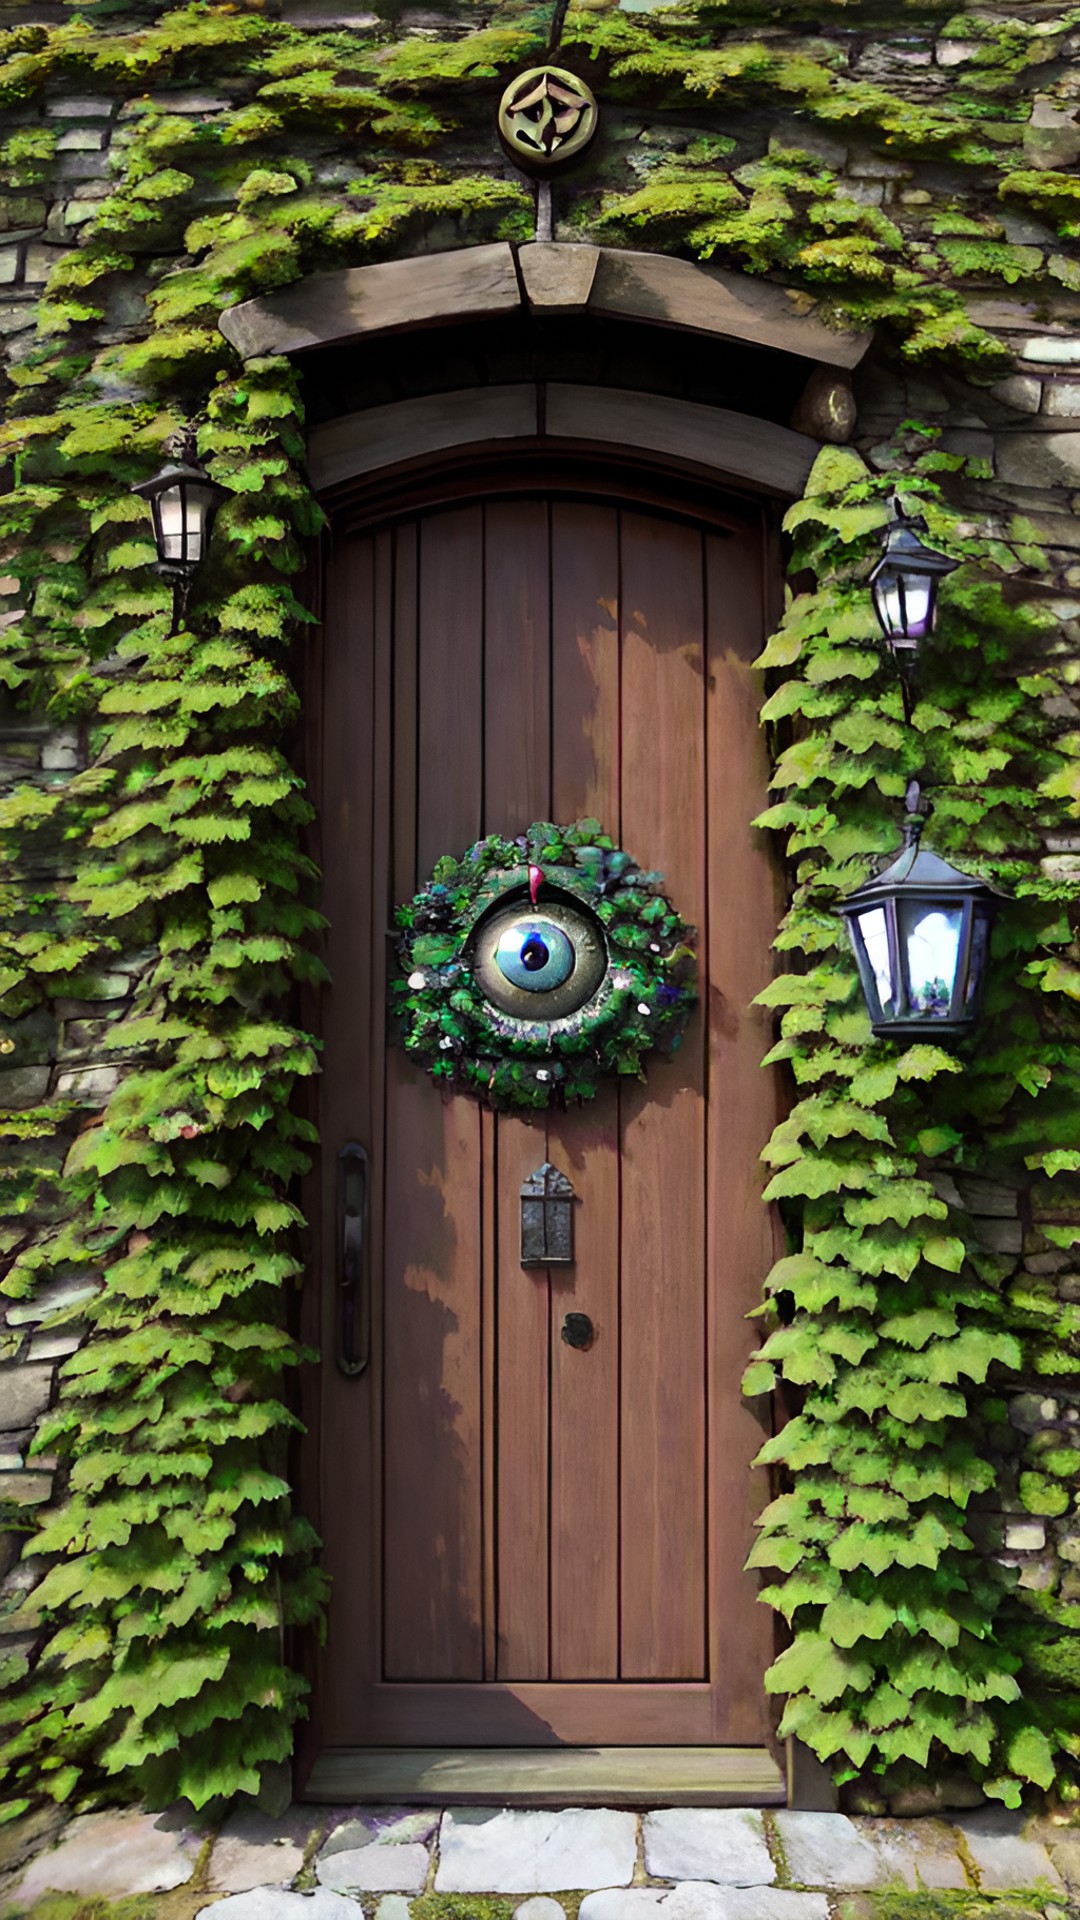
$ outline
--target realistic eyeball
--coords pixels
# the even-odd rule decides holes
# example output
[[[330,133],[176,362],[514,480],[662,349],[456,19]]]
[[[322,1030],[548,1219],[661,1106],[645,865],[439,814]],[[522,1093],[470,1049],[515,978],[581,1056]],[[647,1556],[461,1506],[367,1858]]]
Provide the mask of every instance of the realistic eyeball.
[[[533,910],[521,900],[498,907],[481,921],[471,940],[472,964],[476,981],[488,1001],[499,1010],[531,1023],[562,1018],[576,1011],[595,993],[607,970],[607,952],[599,925],[585,908],[570,899],[555,899]]]
[[[538,918],[534,921],[516,920],[501,933],[494,954],[495,964],[511,984],[532,993],[545,992],[561,986],[570,977],[575,965],[575,949],[565,932],[550,919]]]

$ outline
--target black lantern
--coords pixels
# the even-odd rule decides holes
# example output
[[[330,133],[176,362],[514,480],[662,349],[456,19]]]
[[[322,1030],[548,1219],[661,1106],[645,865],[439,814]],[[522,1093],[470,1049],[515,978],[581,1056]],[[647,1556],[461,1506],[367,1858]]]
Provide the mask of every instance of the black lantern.
[[[200,467],[186,461],[166,465],[151,479],[135,486],[132,491],[150,502],[159,572],[181,580],[188,580],[205,555],[214,513],[227,492]]]
[[[926,815],[918,813],[919,787],[915,782],[908,789],[904,849],[880,875],[858,888],[840,907],[847,920],[873,1033],[878,1037],[958,1039],[971,1029],[977,1017],[986,968],[992,923],[1001,894],[981,881],[964,874],[919,844]]]
[[[959,563],[922,544],[915,529],[926,530],[922,517],[905,515],[899,497],[893,496],[893,518],[887,530],[883,555],[869,577],[875,613],[892,650],[914,651],[922,639],[933,630],[936,612],[937,582],[956,568]]]

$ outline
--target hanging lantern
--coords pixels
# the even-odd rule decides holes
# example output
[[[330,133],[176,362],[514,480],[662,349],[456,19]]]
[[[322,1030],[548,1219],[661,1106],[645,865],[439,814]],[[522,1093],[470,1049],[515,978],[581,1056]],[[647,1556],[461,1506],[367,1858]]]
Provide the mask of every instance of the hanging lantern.
[[[908,789],[904,847],[897,860],[843,901],[840,910],[846,918],[874,1035],[880,1037],[958,1039],[971,1030],[977,1018],[988,958],[991,926],[1002,893],[919,846],[926,815],[918,813],[919,787],[914,782]]]
[[[869,582],[876,615],[890,646],[895,650],[915,650],[919,642],[934,628],[938,581],[956,568],[959,563],[921,543],[915,528],[925,529],[925,523],[918,516],[905,516],[899,497],[894,496],[892,503],[894,517],[887,530],[883,555],[871,573]]]
[[[200,467],[185,461],[167,465],[148,481],[136,485],[131,491],[150,501],[159,572],[181,579],[189,579],[204,557],[215,511],[227,492]]]

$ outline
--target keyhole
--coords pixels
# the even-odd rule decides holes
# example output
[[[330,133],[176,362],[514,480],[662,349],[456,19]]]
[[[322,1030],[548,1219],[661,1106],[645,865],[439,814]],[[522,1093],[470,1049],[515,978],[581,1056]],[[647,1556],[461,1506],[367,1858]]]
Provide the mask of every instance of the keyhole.
[[[571,1312],[565,1316],[561,1331],[561,1338],[570,1346],[579,1350],[587,1349],[592,1343],[594,1338],[594,1326],[588,1315],[578,1312]]]

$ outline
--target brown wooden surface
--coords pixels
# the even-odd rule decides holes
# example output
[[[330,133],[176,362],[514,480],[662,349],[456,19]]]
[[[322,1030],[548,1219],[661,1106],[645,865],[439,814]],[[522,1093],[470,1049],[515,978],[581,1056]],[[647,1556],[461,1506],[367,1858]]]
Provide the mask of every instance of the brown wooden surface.
[[[747,1003],[767,974],[776,906],[773,874],[747,823],[766,801],[751,660],[761,638],[761,547],[752,524],[737,539],[668,517],[596,503],[509,498],[438,512],[342,543],[332,559],[324,640],[323,830],[332,989],[325,995],[322,1092],[324,1249],[322,1507],[334,1588],[321,1684],[322,1742],[331,1747],[751,1744],[766,1737],[761,1675],[769,1657],[767,1617],[741,1567],[760,1490],[747,1471],[762,1435],[737,1392],[770,1241],[758,1162],[776,1095],[757,1065],[768,1039]],[[483,1114],[472,1099],[445,1096],[385,1038],[387,934],[394,902],[409,897],[443,851],[462,851],[484,831],[520,832],[533,818],[594,816],[646,866],[660,868],[677,909],[698,926],[705,997],[676,1056],[652,1064],[648,1084],[614,1083],[579,1111],[526,1118]],[[356,1137],[372,1152],[373,1364],[359,1382],[333,1368],[337,1147]],[[518,1187],[548,1156],[574,1183],[577,1264],[548,1274],[520,1269]],[[564,1315],[588,1312],[597,1336],[585,1353],[560,1339]]]
[[[393,1050],[388,1084],[385,1167],[388,1228],[384,1364],[384,1641],[387,1678],[477,1680],[483,1677],[480,1370],[480,1118],[475,1102],[445,1101]],[[479,687],[482,653],[482,513],[473,508],[426,521],[420,532],[418,659],[418,714],[396,713],[395,736],[416,734],[417,874],[425,879],[441,851],[475,841],[481,826],[483,760]]]
[[[708,1393],[713,1414],[709,1472],[711,1671],[715,1677],[715,1726],[728,1740],[752,1739],[761,1727],[760,1672],[772,1657],[772,1623],[764,1606],[746,1606],[747,1577],[741,1570],[755,1538],[753,1520],[768,1500],[767,1470],[748,1466],[762,1434],[753,1410],[740,1393],[741,1374],[756,1340],[744,1316],[759,1302],[754,1272],[764,1275],[783,1251],[780,1222],[760,1201],[767,1173],[747,1166],[746,1141],[766,1140],[777,1116],[776,1080],[758,1064],[772,1045],[771,1015],[751,1002],[771,976],[769,946],[783,909],[779,876],[761,836],[750,824],[769,775],[767,748],[757,717],[762,697],[761,678],[751,664],[760,649],[763,554],[758,544],[705,537],[708,684],[707,771],[710,802],[707,853],[710,914],[707,955],[709,1114],[706,1162],[706,1267],[722,1273],[732,1253],[728,1283],[708,1290]],[[743,1610],[744,1624],[735,1645],[724,1624]],[[738,901],[738,912],[724,911],[725,900]]]
[[[656,1068],[646,1086],[626,1083],[622,1090],[622,1431],[621,1674],[632,1679],[705,1676],[705,1603],[704,1213],[703,1198],[704,1123],[702,1017],[698,1007],[673,1063]],[[701,536],[697,530],[638,515],[622,516],[622,832],[624,845],[661,870],[670,897],[686,920],[706,933],[704,736],[705,710]]]
[[[582,1202],[575,1207],[575,1268],[550,1276],[554,1310],[551,1317],[551,1545],[552,1679],[596,1680],[619,1673],[619,1274],[621,1241],[618,1139],[619,1089],[608,1085],[586,1108],[549,1117],[549,1157],[567,1173]],[[552,509],[552,813],[559,821],[591,816],[614,824],[619,818],[618,694],[619,537],[616,514],[592,505],[555,504]],[[577,1352],[561,1340],[561,1321],[568,1310],[586,1311],[598,1332],[588,1353]]]

